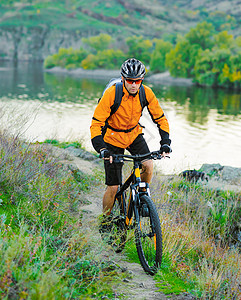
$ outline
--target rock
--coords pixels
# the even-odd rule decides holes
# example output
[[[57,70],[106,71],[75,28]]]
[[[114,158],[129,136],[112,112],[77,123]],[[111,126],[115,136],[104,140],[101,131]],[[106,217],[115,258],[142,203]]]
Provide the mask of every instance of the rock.
[[[74,146],[69,146],[71,147],[67,147],[65,150],[65,152],[69,154],[70,155],[77,157],[81,157],[80,156],[82,152],[81,153],[81,149],[73,147]]]
[[[85,160],[93,161],[97,160],[97,157],[93,154],[83,149],[76,148],[72,146],[69,147],[64,150],[70,155],[81,158]]]
[[[40,61],[44,60],[47,56],[58,52],[59,48],[67,48],[72,47],[75,49],[79,49],[82,45],[81,40],[83,36],[82,32],[76,33],[76,31],[72,31],[60,30],[56,28],[51,28],[43,23],[42,25],[33,27],[15,26],[7,26],[9,27],[2,26],[0,29],[1,42],[0,47],[0,53],[2,57],[6,60],[11,60],[15,59],[17,60]]]
[[[203,164],[200,169],[208,175],[211,176],[215,174],[221,173],[220,172],[223,168],[224,167],[219,164]]]
[[[228,166],[222,166],[219,164],[203,164],[201,168],[201,170],[211,177],[213,177],[218,180],[221,180],[227,182],[231,184],[238,185],[240,186],[241,184],[241,168],[234,167]]]
[[[226,166],[224,166],[222,172],[221,171],[222,177],[222,179],[227,181],[231,181],[231,183],[235,184],[238,180],[241,184],[241,168],[237,168]]]

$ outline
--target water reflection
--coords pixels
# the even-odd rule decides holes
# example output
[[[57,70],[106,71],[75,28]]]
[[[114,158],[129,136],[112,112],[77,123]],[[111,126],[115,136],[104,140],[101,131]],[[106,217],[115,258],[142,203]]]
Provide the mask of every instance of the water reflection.
[[[46,84],[46,88],[48,91],[52,99],[56,99],[60,101],[64,101],[79,102],[83,103],[88,100],[93,102],[100,97],[104,87],[104,82],[99,82],[95,80],[83,79],[78,79],[71,77],[63,75],[61,76],[57,76],[53,74],[45,73],[44,78]]]
[[[206,88],[198,87],[194,86],[190,87],[170,86],[170,87],[159,88],[154,86],[153,88],[159,98],[169,99],[175,102],[181,106],[181,108],[185,108],[187,120],[191,122],[198,122],[202,124],[206,122],[208,114],[210,109],[216,109],[219,114],[223,114],[236,116],[240,114],[241,110],[240,94],[237,92],[232,92],[228,90],[220,89]]]
[[[212,163],[216,162],[226,165],[241,166],[240,148],[241,144],[241,126],[240,117],[241,113],[240,94],[226,90],[207,88],[154,85],[152,87],[160,102],[169,120],[170,125],[173,150],[172,159],[167,162],[162,162],[162,168],[168,172],[177,171],[189,168],[198,168],[203,163]],[[107,79],[97,80],[58,75],[43,72],[42,65],[38,64],[30,64],[26,62],[16,66],[8,63],[0,63],[0,103],[1,107],[7,104],[14,109],[14,113],[8,113],[12,115],[23,112],[30,116],[31,120],[25,131],[25,136],[33,140],[43,140],[47,138],[54,138],[65,140],[83,139],[86,148],[92,150],[90,139],[89,128],[94,108],[97,104],[98,99],[101,95]],[[155,150],[159,145],[158,130],[145,111],[142,120],[146,127],[145,131],[151,150]],[[232,153],[229,151],[232,144]]]

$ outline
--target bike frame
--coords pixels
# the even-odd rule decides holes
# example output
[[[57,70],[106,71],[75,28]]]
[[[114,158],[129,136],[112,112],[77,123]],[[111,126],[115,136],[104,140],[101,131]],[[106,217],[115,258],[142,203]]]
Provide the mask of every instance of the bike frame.
[[[149,184],[141,181],[140,169],[141,161],[134,161],[134,166],[131,174],[121,186],[115,197],[116,198],[121,200],[121,203],[122,213],[125,218],[125,223],[128,228],[131,225],[132,221],[133,214],[134,212],[137,219],[137,222],[139,222],[139,217],[138,208],[140,205],[140,194],[146,194],[150,196],[150,193]],[[130,186],[130,199],[129,197],[128,208],[126,201],[125,192]],[[144,188],[147,190],[144,192],[137,189]],[[123,157],[123,160],[128,161],[130,160],[128,160]],[[128,154],[126,157],[128,158]]]
[[[151,275],[154,275],[161,264],[162,258],[162,237],[160,221],[155,205],[150,196],[150,191],[148,183],[142,182],[141,179],[140,167],[143,161],[147,159],[162,159],[163,155],[159,151],[155,151],[141,155],[133,155],[113,154],[113,163],[122,163],[125,161],[131,161],[134,163],[132,172],[121,186],[115,196],[113,215],[113,229],[112,239],[110,239],[111,244],[117,253],[122,251],[125,246],[127,239],[127,229],[134,229],[135,245],[136,245],[137,253],[144,271]],[[126,197],[126,190],[130,189],[129,201]],[[127,205],[127,199],[128,201],[128,208]]]

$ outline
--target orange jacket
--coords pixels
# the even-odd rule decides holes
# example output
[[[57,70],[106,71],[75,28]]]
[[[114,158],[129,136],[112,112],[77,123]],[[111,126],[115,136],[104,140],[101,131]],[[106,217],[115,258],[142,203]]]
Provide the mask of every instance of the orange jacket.
[[[96,151],[99,152],[101,148],[105,148],[105,142],[106,142],[115,146],[126,149],[136,138],[142,131],[142,127],[138,123],[142,113],[142,108],[140,103],[139,92],[134,96],[130,95],[123,85],[123,95],[121,103],[118,109],[114,114],[110,116],[111,108],[114,102],[115,96],[115,86],[110,86],[105,92],[97,106],[94,112],[90,129],[92,143]],[[148,87],[144,85],[146,97],[148,103],[147,107],[153,121],[153,122],[157,124],[161,137],[161,144],[165,143],[170,144],[169,135],[169,127],[168,122],[160,105],[152,90]],[[124,132],[117,132],[108,128],[104,136],[104,141],[102,137],[101,130],[109,116],[108,123],[112,128],[124,130],[136,127],[128,133]]]

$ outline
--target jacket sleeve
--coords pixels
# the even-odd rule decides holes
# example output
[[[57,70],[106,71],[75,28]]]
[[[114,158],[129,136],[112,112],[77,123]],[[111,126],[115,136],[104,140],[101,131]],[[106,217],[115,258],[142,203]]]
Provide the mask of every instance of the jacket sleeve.
[[[152,90],[148,87],[145,86],[146,95],[147,101],[148,103],[147,108],[151,117],[153,121],[157,126],[161,137],[161,142],[160,140],[161,145],[166,144],[170,145],[171,144],[171,140],[169,138],[169,126],[168,121],[156,97]]]
[[[91,136],[91,141],[94,148],[99,153],[102,148],[106,148],[105,142],[104,142],[101,129],[105,125],[105,121],[107,120],[110,115],[111,109],[111,104],[112,106],[114,102],[115,92],[115,88],[112,87],[105,91],[105,92],[97,106],[94,112],[90,128]]]

